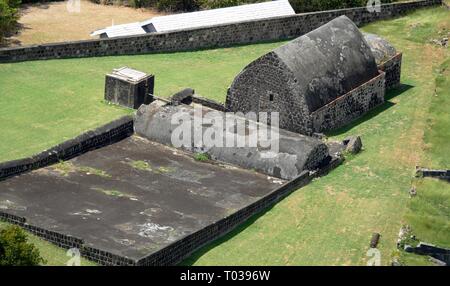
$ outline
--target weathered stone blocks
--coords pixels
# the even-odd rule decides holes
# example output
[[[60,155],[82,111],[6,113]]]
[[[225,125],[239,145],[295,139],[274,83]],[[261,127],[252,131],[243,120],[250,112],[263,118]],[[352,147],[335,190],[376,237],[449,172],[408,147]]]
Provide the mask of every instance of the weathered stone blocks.
[[[321,140],[280,129],[269,130],[268,126],[237,116],[205,108],[195,110],[192,106],[184,105],[168,105],[158,100],[149,105],[143,105],[137,110],[134,127],[137,134],[159,143],[170,146],[174,145],[173,134],[178,134],[181,124],[173,124],[173,118],[183,118],[183,135],[188,139],[176,138],[182,140],[185,144],[177,147],[192,152],[205,152],[213,159],[232,164],[283,179],[293,179],[306,169],[312,171],[319,168],[329,157],[328,147]],[[260,136],[261,129],[268,130],[267,138],[262,139],[258,137],[258,145],[242,144],[245,146],[237,146],[236,140],[245,136]],[[212,133],[219,138],[212,147],[203,141],[199,143],[197,133],[204,139],[207,133]],[[278,139],[277,146],[269,146],[272,142],[272,138]],[[214,125],[207,122],[223,122],[223,124]],[[196,125],[195,121],[204,119],[208,121],[201,122]],[[185,127],[184,123],[191,123]]]
[[[377,35],[364,33],[365,40],[367,41],[374,56],[378,69],[383,71],[386,73],[385,78],[385,83],[386,91],[397,87],[400,85],[401,72],[402,53],[398,52],[395,47],[386,40],[381,37]]]
[[[279,112],[280,128],[307,135],[341,127],[378,105],[384,102],[384,83],[385,73],[378,70],[372,50],[354,23],[344,15],[317,29],[282,46],[263,56],[251,63],[235,78],[228,91],[226,105],[227,110],[237,112]]]
[[[380,74],[376,77],[368,82],[354,89],[349,92],[317,110],[311,113],[311,116],[313,124],[313,130],[316,132],[322,132],[328,130],[336,129],[345,126],[372,109],[384,102],[385,88],[385,73],[380,71]]]

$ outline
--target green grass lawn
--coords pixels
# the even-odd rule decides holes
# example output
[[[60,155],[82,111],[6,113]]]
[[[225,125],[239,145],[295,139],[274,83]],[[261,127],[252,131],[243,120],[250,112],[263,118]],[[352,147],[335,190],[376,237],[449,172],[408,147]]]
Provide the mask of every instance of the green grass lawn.
[[[436,179],[427,178],[414,180],[413,184],[416,188],[417,192],[417,196],[409,201],[405,219],[406,224],[410,225],[413,233],[419,240],[432,243],[442,247],[450,248],[450,183]],[[448,112],[448,107],[450,103],[450,57],[438,68],[436,81],[436,90],[432,97],[424,137],[425,145],[424,160],[422,160],[422,166],[439,169],[450,169],[450,158],[448,155],[450,151],[450,116]],[[427,258],[422,256],[410,254],[403,252],[399,254],[400,258],[400,262],[410,265],[426,265],[430,264]]]
[[[0,64],[0,121],[5,126],[0,134],[0,161],[10,160],[36,153],[79,134],[84,131],[131,112],[131,110],[119,107],[112,107],[103,101],[105,74],[111,72],[113,68],[127,66],[156,75],[155,94],[165,98],[187,87],[193,87],[199,95],[224,102],[227,89],[236,74],[248,63],[281,44],[281,42],[231,48],[182,53],[111,57],[38,61],[9,64]]]
[[[448,241],[450,233],[435,235],[425,227],[418,227],[421,223],[430,224],[417,215],[413,202],[408,196],[415,165],[449,167],[442,154],[448,154],[450,121],[446,107],[450,105],[448,86],[441,86],[449,74],[442,71],[443,63],[449,56],[449,50],[429,44],[428,39],[439,37],[444,28],[448,33],[450,26],[450,12],[440,7],[418,11],[401,18],[374,23],[362,29],[385,37],[404,53],[402,81],[403,85],[399,90],[389,93],[387,103],[350,126],[329,134],[332,139],[340,139],[351,134],[361,134],[365,150],[359,155],[350,159],[326,176],[297,191],[263,214],[254,218],[232,233],[200,250],[183,264],[207,265],[360,265],[365,263],[372,232],[381,232],[380,248],[383,264],[389,264],[393,255],[398,232],[402,224],[409,223],[427,238]],[[0,139],[0,161],[13,159],[34,153],[131,111],[123,108],[109,106],[103,102],[104,74],[114,68],[127,65],[156,75],[156,95],[168,96],[185,87],[192,87],[202,96],[221,101],[225,99],[226,90],[233,78],[247,63],[284,42],[278,42],[221,49],[180,53],[42,61],[7,64],[0,64],[0,119],[4,124]],[[429,196],[440,196],[439,190],[450,192],[449,184],[436,181],[436,185],[426,187],[437,191]],[[442,214],[448,207],[448,202],[436,216],[448,223],[448,217]],[[50,252],[57,252],[57,248],[46,245]],[[424,197],[424,205],[430,199],[420,195],[416,199]],[[431,207],[423,212],[434,212]],[[56,258],[51,263],[59,264]]]

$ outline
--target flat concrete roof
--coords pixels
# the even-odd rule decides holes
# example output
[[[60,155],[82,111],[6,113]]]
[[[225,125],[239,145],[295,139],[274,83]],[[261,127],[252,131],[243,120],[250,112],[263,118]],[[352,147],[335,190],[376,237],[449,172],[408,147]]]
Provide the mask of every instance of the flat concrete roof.
[[[114,69],[112,73],[108,74],[110,76],[116,77],[116,78],[135,83],[136,82],[140,81],[148,76],[146,73],[139,71],[133,69],[128,67],[120,67],[122,68]]]
[[[84,154],[69,161],[38,170],[0,182],[0,209],[8,213],[24,217],[29,224],[84,239],[86,245],[136,260],[153,253],[182,238],[207,226],[254,202],[278,187],[285,182],[252,171],[218,164],[197,161],[182,151],[170,148],[137,136],[132,136],[118,143]]]

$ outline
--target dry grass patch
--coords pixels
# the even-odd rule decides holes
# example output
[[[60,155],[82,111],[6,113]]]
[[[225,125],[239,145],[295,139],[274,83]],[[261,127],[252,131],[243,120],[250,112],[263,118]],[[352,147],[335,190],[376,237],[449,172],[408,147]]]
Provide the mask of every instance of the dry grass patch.
[[[162,13],[149,9],[137,9],[120,6],[110,6],[94,4],[85,0],[81,0],[81,8],[80,13],[70,13],[67,9],[67,1],[59,2],[31,4],[23,5],[21,9],[21,16],[19,20],[20,28],[17,35],[9,38],[7,42],[9,46],[17,46],[57,42],[92,39],[90,35],[91,32],[108,26],[133,22],[145,20],[161,14]]]

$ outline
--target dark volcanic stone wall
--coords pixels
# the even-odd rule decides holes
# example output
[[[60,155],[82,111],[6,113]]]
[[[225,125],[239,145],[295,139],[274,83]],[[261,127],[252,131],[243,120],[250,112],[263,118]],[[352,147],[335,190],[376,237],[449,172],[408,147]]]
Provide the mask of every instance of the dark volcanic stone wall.
[[[87,152],[113,143],[121,140],[133,134],[133,118],[130,116],[124,116],[94,130],[89,131],[82,134],[73,139],[68,140],[36,155],[26,158],[0,163],[0,180],[1,180],[27,172],[57,163],[62,160],[67,160]]]
[[[403,54],[399,53],[393,57],[380,65],[379,64],[379,69],[385,72],[386,73],[385,78],[385,85],[386,91],[397,87],[400,85],[401,75],[402,55]]]
[[[253,62],[249,65],[236,77],[228,91],[226,102],[226,110],[234,112],[241,112],[246,113],[251,111],[256,112],[280,112],[279,117],[280,127],[290,131],[304,134],[308,134],[312,133],[309,111],[305,98],[297,95],[301,92],[296,78],[289,68],[279,57],[276,53],[272,52]]]
[[[135,265],[136,262],[126,257],[115,255],[109,252],[93,248],[85,244],[84,240],[80,238],[46,229],[27,223],[26,218],[10,214],[0,211],[0,220],[17,225],[37,236],[58,246],[65,249],[75,248],[79,250],[81,255],[86,258],[102,265],[117,265],[128,266]],[[66,259],[69,260],[70,256]]]
[[[154,33],[141,36],[126,37],[59,43],[13,48],[0,49],[0,62],[21,61],[44,59],[88,57],[98,56],[139,54],[159,52],[182,51],[216,47],[224,47],[232,45],[253,43],[298,37],[342,15],[346,15],[358,25],[364,24],[378,20],[391,18],[419,8],[441,4],[443,0],[424,0],[411,2],[387,4],[381,6],[381,13],[370,13],[365,7],[308,13],[262,20],[249,21],[226,25],[213,26],[204,28],[163,33]]]
[[[344,126],[365,113],[384,102],[385,87],[385,74],[380,72],[380,75],[363,85],[353,90],[330,103],[315,111],[311,115],[315,132],[321,132],[327,130],[335,129]]]
[[[386,40],[381,37],[377,35],[365,33],[364,34],[365,39],[369,45],[374,56],[378,69],[383,71],[386,73],[385,78],[385,85],[387,90],[394,88],[400,85],[401,73],[402,54],[396,50],[396,48]]]

